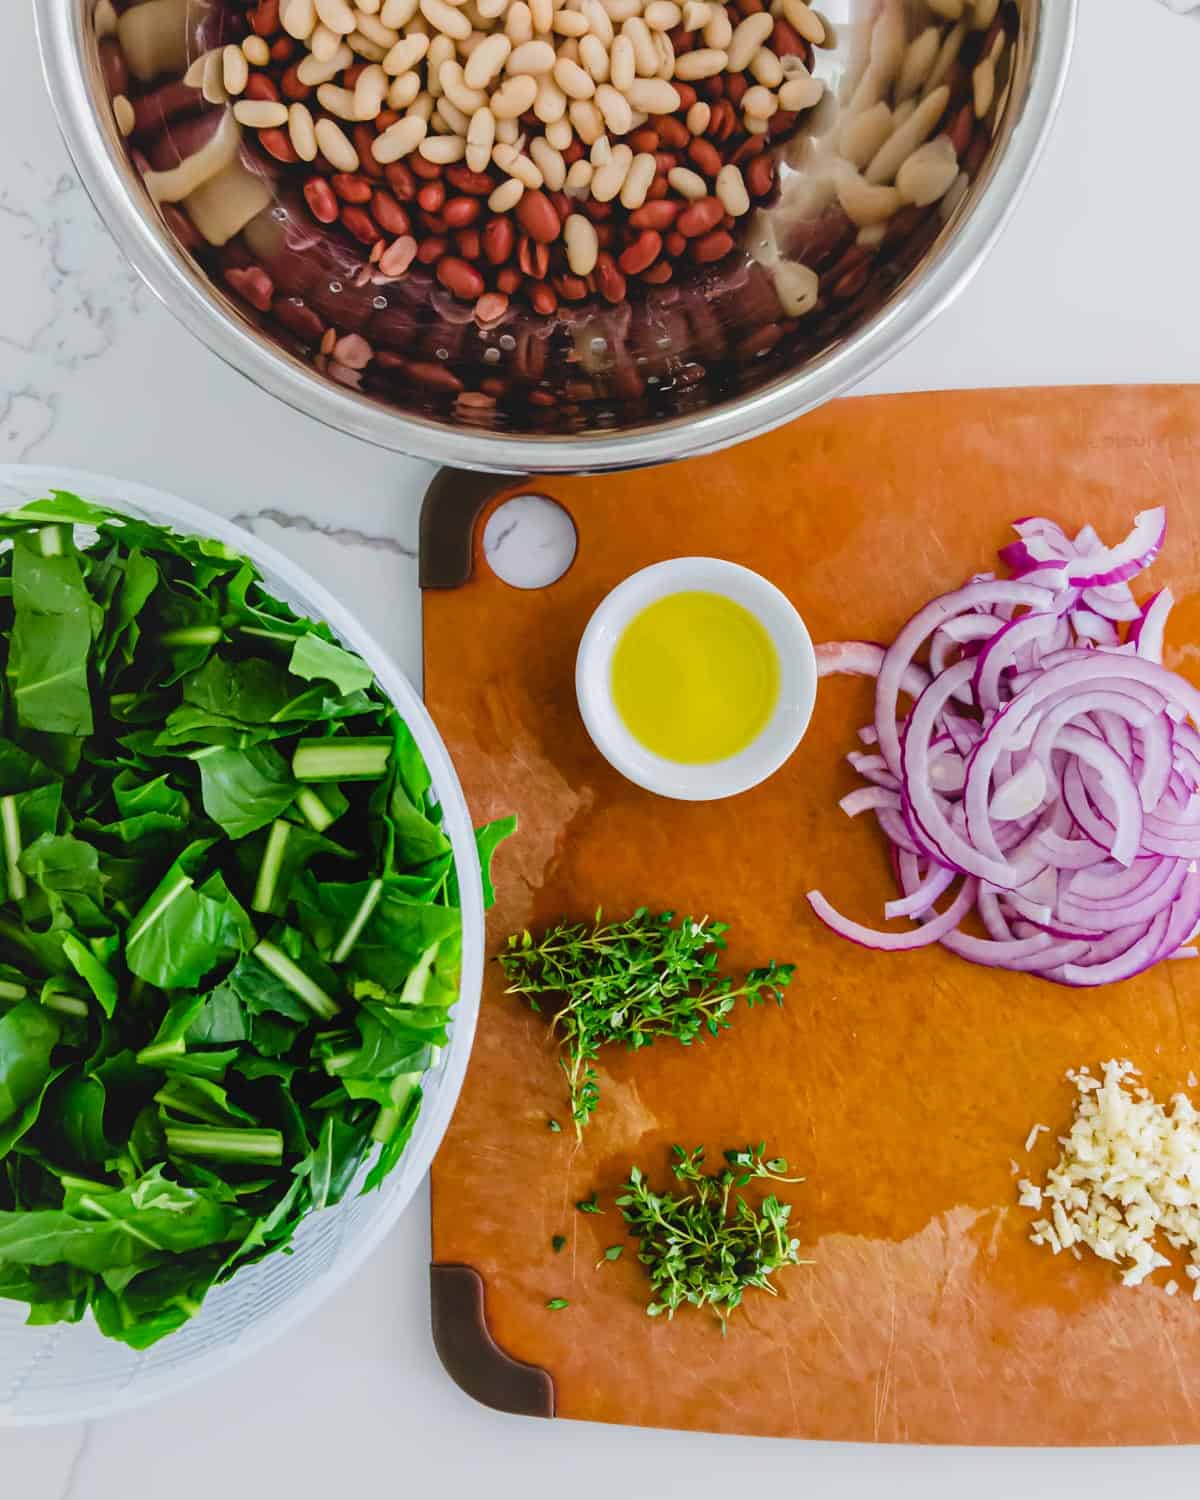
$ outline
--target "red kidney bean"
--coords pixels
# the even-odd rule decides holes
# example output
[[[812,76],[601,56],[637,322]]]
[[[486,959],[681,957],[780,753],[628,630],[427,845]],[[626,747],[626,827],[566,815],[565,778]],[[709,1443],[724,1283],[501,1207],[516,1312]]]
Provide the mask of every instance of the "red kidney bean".
[[[397,111],[384,108],[376,117],[372,123],[377,133],[382,133],[398,122],[402,115]]]
[[[250,14],[249,18],[252,29],[258,36],[266,38],[272,37],[280,28],[280,0],[259,0],[259,3]]]
[[[445,176],[448,182],[460,193],[475,197],[485,197],[491,193],[496,185],[495,180],[486,173],[477,173],[460,164],[453,164],[446,167]]]
[[[170,123],[204,111],[207,107],[200,90],[192,89],[181,83],[171,83],[132,101],[134,113],[134,135],[139,137],[160,133]]]
[[[365,209],[350,205],[342,207],[340,217],[344,226],[354,237],[364,244],[371,245],[382,237],[380,229]]]
[[[724,99],[725,89],[723,78],[720,74],[701,82],[700,89],[703,97],[712,102]]]
[[[664,248],[668,256],[678,257],[683,254],[687,246],[687,241],[684,235],[673,229],[664,239]]]
[[[223,273],[223,279],[243,298],[259,311],[264,313],[270,311],[274,295],[274,284],[267,272],[257,265],[243,268],[229,267]]]
[[[611,222],[594,225],[599,248],[606,249],[611,246],[615,237],[615,225]]]
[[[299,78],[296,65],[291,65],[283,73],[280,81],[280,85],[283,95],[289,100],[298,102],[309,98],[314,91],[312,87],[304,84]]]
[[[561,153],[567,166],[572,165],[586,154],[584,146],[577,138],[573,138],[569,144],[563,148]]]
[[[679,165],[679,157],[673,152],[659,150],[656,154],[656,173],[664,175]]]
[[[193,252],[199,249],[205,242],[186,214],[175,205],[162,203],[159,211],[174,236],[183,248]]]
[[[744,74],[727,74],[724,79],[724,97],[736,107],[741,104],[742,99],[749,88],[749,84]]]
[[[447,256],[437,262],[435,273],[439,282],[455,295],[467,300],[473,300],[482,296],[486,288],[482,275],[467,261],[457,257]]]
[[[534,283],[530,288],[529,292],[530,300],[534,310],[543,316],[548,316],[557,310],[557,297],[551,287],[540,281]]]
[[[375,220],[386,233],[395,236],[400,236],[410,233],[411,223],[409,216],[392,195],[378,188],[371,197],[371,211]]]
[[[761,154],[766,148],[766,143],[763,136],[749,136],[734,150],[731,160],[734,165],[741,165],[745,162]]]
[[[402,276],[407,272],[416,256],[418,247],[415,238],[403,235],[382,251],[378,263],[380,272],[386,276],[394,278]]]
[[[370,184],[359,175],[352,173],[335,173],[329,180],[331,186],[338,197],[344,202],[359,205],[367,204],[371,199],[372,191]]]
[[[572,201],[564,191],[550,191],[548,195],[561,223],[565,223],[566,218],[573,214],[575,206]]]
[[[629,215],[629,225],[638,230],[649,229],[662,231],[673,225],[683,205],[679,200],[662,200],[657,202],[647,203]]]
[[[495,292],[487,292],[478,298],[474,309],[476,317],[481,323],[491,324],[500,320],[508,310],[509,299],[506,294]]]
[[[416,258],[424,265],[432,265],[447,254],[448,246],[447,242],[442,236],[432,236],[422,241],[419,247]]]
[[[764,153],[753,158],[747,165],[743,174],[746,185],[752,197],[763,197],[770,193],[774,186],[775,178],[775,160],[768,154]]]
[[[258,142],[267,153],[282,163],[293,164],[299,161],[299,157],[293,148],[286,130],[278,128],[269,128],[258,131]]]
[[[708,233],[720,222],[724,214],[724,209],[719,199],[715,197],[706,197],[692,201],[675,222],[675,228],[682,237],[693,238]]]
[[[690,257],[698,264],[711,264],[725,257],[734,247],[733,237],[725,231],[716,231],[692,242],[690,246]]]
[[[276,62],[287,62],[294,56],[294,47],[290,37],[283,36],[277,39],[271,46],[271,59]]]
[[[408,167],[402,162],[396,162],[388,165],[385,169],[386,180],[394,196],[401,202],[407,202],[414,199],[418,191],[416,181]]]
[[[99,61],[106,88],[110,97],[128,94],[130,83],[129,71],[121,46],[111,37],[105,37],[99,42],[98,51]]]
[[[647,201],[661,200],[667,198],[670,190],[668,182],[664,176],[656,176],[647,192]]]
[[[848,271],[831,286],[831,296],[836,300],[849,300],[864,289],[870,277],[871,271],[871,264],[867,262]]]
[[[325,330],[325,325],[316,313],[299,299],[290,297],[277,297],[272,304],[270,311],[275,320],[298,338],[309,344],[318,344]]]
[[[778,139],[790,133],[794,130],[799,117],[798,112],[778,110],[768,123],[768,138],[772,140]]]
[[[680,100],[680,108],[686,112],[698,100],[698,94],[696,88],[690,84],[677,79],[672,79],[672,84]]]
[[[526,190],[517,204],[515,211],[518,221],[527,234],[534,240],[542,244],[552,244],[559,236],[561,229],[561,221],[550,199],[542,191],[536,190]]]
[[[733,134],[738,126],[737,117],[732,105],[726,99],[719,99],[712,106],[707,134],[712,139],[723,142]]]
[[[460,255],[465,259],[472,262],[478,262],[482,257],[482,249],[481,236],[479,230],[474,228],[468,228],[457,233],[455,237],[457,247]]]
[[[366,67],[366,62],[359,61],[346,68],[343,74],[343,83],[345,87],[352,90]]]
[[[991,136],[986,124],[981,123],[977,128],[970,145],[962,161],[962,167],[969,177],[973,178],[982,166],[992,143]]]
[[[481,211],[480,199],[463,195],[455,197],[445,203],[442,216],[449,228],[454,229],[466,228],[475,223]]]
[[[572,302],[580,301],[587,297],[588,291],[586,282],[583,278],[567,273],[554,278],[553,284],[558,293],[564,300]]]
[[[464,388],[463,382],[440,362],[407,361],[405,372],[414,382],[431,390],[449,394],[459,394]]]
[[[504,216],[497,216],[490,219],[483,230],[481,238],[483,254],[490,263],[498,266],[504,264],[512,255],[515,239],[515,233],[510,219]]]
[[[251,72],[244,91],[244,99],[265,102],[279,102],[280,98],[279,90],[273,79],[267,73],[257,72]]]
[[[433,181],[441,177],[443,169],[441,165],[427,160],[419,154],[415,154],[408,159],[409,168],[417,177],[427,181]]]
[[[544,280],[549,268],[549,251],[546,245],[532,240],[526,235],[522,235],[518,245],[518,265],[524,274],[538,281]]]
[[[444,185],[440,182],[430,182],[417,193],[417,202],[420,208],[430,213],[439,213],[445,202],[446,194]]]
[[[447,233],[447,227],[443,219],[438,215],[421,211],[420,216],[421,222],[424,228],[434,235],[443,236]]]
[[[686,149],[691,139],[690,133],[682,122],[674,116],[657,116],[652,118],[652,130],[657,133],[661,146],[678,150]]]
[[[961,159],[969,144],[974,124],[974,112],[973,103],[967,103],[958,112],[948,130],[947,134],[957,156]]]
[[[652,266],[642,274],[642,280],[650,284],[659,285],[669,282],[673,278],[674,268],[670,261],[664,260]]]
[[[504,396],[507,392],[508,388],[506,381],[500,377],[492,376],[479,381],[481,390],[497,398]]]
[[[496,275],[496,284],[498,290],[508,295],[515,293],[521,282],[520,274],[515,268],[505,267]]]
[[[383,168],[374,158],[372,148],[376,134],[370,125],[358,124],[353,127],[353,142],[360,161],[360,170],[370,179],[383,179]]]
[[[626,296],[626,278],[619,269],[613,256],[604,250],[598,255],[594,273],[597,288],[601,296],[611,303],[622,303]]]
[[[303,193],[309,209],[315,219],[322,224],[331,224],[337,221],[339,213],[338,201],[329,183],[322,178],[314,176],[305,183]]]
[[[771,48],[779,57],[790,56],[802,56],[804,51],[804,41],[787,20],[777,17],[771,37]]]
[[[660,254],[662,247],[662,238],[656,231],[646,230],[641,233],[636,241],[625,249],[619,258],[620,269],[628,275],[640,275]]]
[[[709,141],[695,137],[689,144],[687,153],[689,158],[704,175],[715,178],[723,164],[720,154]]]
[[[601,202],[590,198],[583,201],[581,205],[584,215],[596,223],[604,222],[612,217],[614,210],[613,202]]]

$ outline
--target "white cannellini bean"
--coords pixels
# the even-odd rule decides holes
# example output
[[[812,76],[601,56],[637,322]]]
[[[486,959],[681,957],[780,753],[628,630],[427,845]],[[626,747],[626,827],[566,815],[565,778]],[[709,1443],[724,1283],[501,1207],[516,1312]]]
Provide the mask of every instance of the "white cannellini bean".
[[[280,19],[283,28],[292,38],[306,43],[311,36],[317,23],[314,0],[283,0]]]
[[[985,30],[991,27],[998,13],[1000,0],[974,0],[974,7],[971,19],[971,28],[977,30]]]
[[[115,122],[122,137],[128,137],[136,126],[136,116],[132,105],[128,97],[119,93],[112,98],[112,109]]]
[[[553,0],[528,0],[533,28],[536,34],[543,35],[551,30],[554,13],[554,5]]]
[[[691,82],[717,76],[730,65],[730,55],[723,50],[704,48],[685,53],[675,61],[675,76],[684,81]]]
[[[782,0],[783,15],[801,37],[816,46],[822,46],[826,40],[826,30],[822,21],[803,0]]]
[[[837,133],[837,144],[840,155],[861,171],[871,161],[891,134],[894,127],[893,114],[888,104],[881,100],[870,108],[843,119]]]
[[[625,209],[633,211],[642,206],[657,171],[657,160],[654,153],[643,152],[635,155],[620,192],[620,202]]]
[[[949,87],[944,84],[922,100],[907,119],[893,130],[892,134],[868,164],[864,175],[870,184],[879,185],[892,182],[901,164],[920,145],[925,141],[945,111],[950,92]]]
[[[325,62],[321,62],[310,54],[297,64],[297,78],[308,87],[316,87],[322,83],[330,81],[339,73],[352,64],[353,55],[348,46],[342,46],[334,57]]]
[[[603,135],[593,142],[589,154],[589,158],[594,168],[605,166],[611,162],[612,154],[612,145],[607,135]]]
[[[444,127],[444,132],[462,136],[464,140],[469,126],[470,115],[456,107],[448,96],[444,92],[433,117],[433,121],[438,121],[439,117]]]
[[[468,87],[465,81],[463,67],[454,59],[449,59],[440,66],[439,77],[443,92],[456,109],[469,116],[487,103],[487,95],[483,91]]]
[[[592,222],[582,214],[570,214],[563,224],[563,236],[568,264],[572,273],[585,278],[594,270],[599,252],[599,243],[596,229]]]
[[[554,66],[554,78],[557,85],[571,100],[589,100],[595,95],[595,80],[578,64],[560,54]]]
[[[810,75],[802,64],[800,69],[791,70],[779,90],[779,99],[781,107],[786,110],[798,112],[812,108],[820,101],[824,94],[825,86],[823,81]]]
[[[244,91],[249,79],[249,66],[245,56],[240,47],[229,43],[222,51],[222,75],[224,88],[231,97],[239,95]]]
[[[774,269],[775,288],[782,309],[788,317],[799,317],[811,312],[819,300],[820,284],[819,276],[810,268],[798,262],[785,260],[778,263]]]
[[[746,115],[758,120],[768,120],[777,112],[779,105],[774,93],[761,85],[756,85],[746,90],[740,105]]]
[[[431,162],[441,164],[451,164],[463,160],[467,146],[464,138],[456,135],[441,135],[439,136],[425,136],[418,148],[418,153]]]
[[[228,104],[229,96],[225,89],[223,81],[223,63],[221,50],[215,49],[205,55],[201,78],[201,88],[204,99],[211,104]]]
[[[672,0],[650,0],[643,11],[643,18],[647,26],[654,31],[668,31],[680,25],[682,20],[682,13],[679,6]]]
[[[566,97],[550,75],[546,75],[539,79],[537,95],[533,107],[535,115],[547,126],[565,117],[567,106]]]
[[[680,101],[679,95],[671,84],[663,80],[655,78],[638,78],[625,94],[634,109],[642,111],[648,115],[659,114],[674,114],[679,108]]]
[[[386,165],[412,153],[426,136],[428,128],[426,121],[418,115],[409,114],[376,137],[372,145],[372,156],[382,165]]]
[[[736,218],[746,214],[750,207],[750,199],[741,170],[736,164],[728,163],[718,171],[715,183],[715,192],[725,211]]]
[[[578,12],[561,10],[556,12],[552,25],[552,29],[556,34],[570,38],[580,37],[588,32],[589,28],[587,18]]]
[[[591,163],[585,158],[581,158],[572,164],[567,173],[564,185],[564,191],[571,197],[582,198],[587,196],[589,191],[594,169]]]
[[[624,94],[632,84],[636,76],[636,65],[633,43],[627,35],[623,34],[614,39],[610,54],[610,77],[613,88]]]
[[[505,23],[505,31],[516,46],[533,39],[532,15],[526,0],[514,0],[507,12]]]
[[[421,91],[408,110],[407,118],[412,117],[421,119],[428,124],[434,108],[434,101],[430,93],[426,91]]]
[[[386,54],[387,50],[356,31],[346,38],[346,45],[357,55],[369,63],[381,63]]]
[[[673,46],[668,35],[664,32],[656,31],[652,35],[658,62],[657,76],[669,82],[675,75],[676,60]]]
[[[473,51],[464,68],[465,83],[472,88],[484,90],[501,73],[512,48],[511,40],[502,33],[491,33]]]
[[[387,98],[388,108],[397,111],[404,111],[414,102],[421,90],[421,81],[418,73],[413,71],[401,75],[390,82]]]
[[[380,20],[386,25],[398,30],[408,25],[417,13],[418,0],[384,0],[380,13]]]
[[[923,87],[923,96],[927,95],[942,85],[957,57],[967,33],[966,23],[960,22],[946,32],[933,67]]]
[[[871,182],[847,162],[839,162],[834,171],[833,178],[836,194],[843,209],[854,224],[860,228],[890,219],[902,205],[901,195],[896,188]]]
[[[572,143],[575,136],[570,122],[565,116],[545,126],[545,139],[557,150],[561,152],[566,150]]]
[[[319,23],[308,42],[311,55],[321,62],[325,62],[332,58],[343,44],[342,35]]]
[[[630,147],[622,143],[613,148],[611,158],[608,164],[595,170],[592,180],[591,190],[592,198],[599,202],[608,202],[617,197],[631,168],[633,157],[633,153]]]
[[[729,49],[734,33],[732,22],[723,6],[717,6],[703,29],[704,42],[710,47],[723,50]]]
[[[359,120],[353,91],[331,83],[319,85],[317,92],[317,99],[323,109],[328,113],[344,121],[353,123]]]
[[[488,199],[488,206],[495,213],[505,213],[514,208],[524,194],[525,188],[523,183],[514,178],[510,178],[493,190]]]
[[[613,20],[599,0],[583,0],[581,11],[588,23],[589,30],[606,48],[610,48],[614,38]]]
[[[635,16],[626,21],[622,28],[622,33],[630,39],[634,49],[636,70],[637,74],[647,78],[652,78],[656,75],[658,66],[658,55],[653,42],[652,34],[640,16]]]
[[[728,47],[727,58],[728,71],[736,73],[743,72],[749,67],[751,60],[771,35],[774,27],[774,17],[768,12],[759,12],[746,17],[736,26]]]
[[[312,114],[304,103],[296,102],[291,105],[288,114],[288,131],[291,145],[303,162],[310,162],[315,160],[318,151]]]
[[[349,138],[332,119],[320,119],[315,126],[315,133],[319,150],[336,170],[344,172],[355,172],[360,164],[358,154]],[[379,137],[374,144],[378,145]]]
[[[398,39],[398,31],[385,25],[375,16],[364,15],[360,13],[357,17],[358,24],[356,29],[358,34],[372,41],[386,52]]]
[[[440,98],[442,93],[440,78],[441,67],[444,62],[453,58],[455,53],[454,41],[449,37],[440,33],[432,37],[426,58],[425,79],[427,90],[434,99]]]
[[[768,129],[768,121],[764,119],[750,115],[743,115],[743,126],[750,135],[765,135]]]
[[[357,25],[354,11],[346,0],[315,0],[316,13],[322,24],[341,35],[347,35],[354,31]]]
[[[692,135],[702,135],[707,131],[711,118],[711,107],[705,100],[698,100],[689,109],[685,119],[686,127]]]
[[[397,42],[384,57],[382,66],[386,74],[398,76],[411,71],[429,53],[430,39],[426,34],[411,34]]]
[[[590,100],[572,100],[569,106],[568,112],[570,123],[582,143],[589,147],[605,133],[603,117],[595,103]]]
[[[512,145],[499,142],[493,149],[493,160],[500,169],[532,190],[542,187],[544,179],[540,170],[534,162]]]
[[[381,65],[372,64],[367,66],[357,80],[354,90],[354,101],[358,119],[362,121],[372,120],[380,113],[387,93],[389,80]]]
[[[522,138],[518,120],[514,118],[498,119],[496,127],[496,140],[504,144],[515,144]]]
[[[382,0],[355,0],[354,8],[359,16],[366,15],[373,17],[378,15],[381,8]]]
[[[758,84],[776,90],[784,81],[784,70],[781,60],[770,48],[762,47],[751,60],[750,71]]]
[[[922,88],[929,76],[937,59],[942,39],[942,29],[932,24],[924,30],[909,43],[905,51],[900,71],[895,84],[895,97],[899,103],[914,95]]]
[[[288,107],[280,102],[240,100],[234,105],[233,114],[240,124],[254,129],[280,128],[288,122]]]
[[[567,168],[562,154],[557,150],[543,137],[534,137],[529,144],[528,153],[541,174],[545,185],[552,192],[560,191],[563,187]]]
[[[964,0],[927,0],[929,9],[947,21],[954,22],[958,21],[962,18],[964,10]]]
[[[243,53],[250,64],[257,67],[266,67],[270,62],[270,47],[266,39],[255,34],[251,34],[244,39],[241,45]]]
[[[668,172],[667,179],[670,186],[682,196],[690,200],[695,200],[708,196],[708,187],[704,178],[689,168],[675,167]]]
[[[470,22],[461,10],[443,0],[420,0],[420,10],[430,24],[442,35],[458,40],[464,40],[471,34],[472,28]]]
[[[579,40],[580,58],[584,67],[596,84],[603,84],[608,81],[610,68],[609,53],[598,37],[590,33]]]
[[[596,103],[602,113],[606,129],[618,136],[628,134],[633,127],[633,115],[628,99],[614,86],[606,83],[599,86],[596,92]]]
[[[491,109],[497,120],[517,119],[533,106],[538,92],[538,81],[527,75],[509,77],[491,97]]]
[[[995,66],[991,58],[987,57],[979,62],[972,73],[972,83],[974,112],[977,119],[983,119],[990,109],[995,97]]]
[[[93,24],[98,40],[113,35],[118,31],[118,19],[117,14],[110,0],[98,0],[93,16]]]
[[[551,73],[555,65],[556,57],[555,49],[547,41],[536,40],[523,43],[513,48],[507,59],[505,66],[508,74],[525,74],[537,76]]]
[[[491,160],[492,151],[495,141],[496,121],[489,108],[483,106],[475,111],[469,122],[467,136],[466,161],[468,167],[471,171],[479,173],[485,172]]]
[[[685,0],[682,11],[682,26],[685,31],[692,32],[703,29],[711,19],[713,14],[713,6],[705,0]]]
[[[896,188],[905,201],[920,207],[928,206],[942,198],[958,176],[959,164],[953,145],[947,136],[941,135],[916,149],[901,166],[896,177]]]
[[[642,7],[642,0],[601,0],[601,4],[615,27],[627,20],[640,14]]]

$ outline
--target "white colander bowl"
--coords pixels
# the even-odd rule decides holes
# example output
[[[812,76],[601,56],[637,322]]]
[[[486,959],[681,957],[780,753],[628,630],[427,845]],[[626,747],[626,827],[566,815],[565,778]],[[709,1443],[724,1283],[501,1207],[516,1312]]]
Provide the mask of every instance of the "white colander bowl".
[[[0,510],[19,506],[59,488],[147,520],[225,541],[255,562],[270,590],[300,612],[327,622],[344,645],[369,663],[381,689],[403,715],[427,763],[452,847],[461,893],[463,929],[462,979],[448,1046],[426,1080],[424,1106],[405,1155],[377,1192],[358,1198],[355,1188],[339,1206],[311,1216],[299,1228],[291,1256],[276,1255],[244,1270],[209,1294],[201,1311],[188,1325],[145,1352],[137,1352],[102,1337],[89,1318],[76,1326],[26,1327],[24,1305],[0,1300],[0,1426],[77,1421],[139,1406],[216,1374],[266,1344],[304,1317],[350,1276],[395,1223],[424,1178],[447,1127],[462,1083],[477,1021],[483,964],[484,924],[480,872],[470,816],[449,756],[415,689],[384,648],[322,586],[285,557],[244,530],[181,499],[149,487],[98,474],[41,466],[0,465]]]

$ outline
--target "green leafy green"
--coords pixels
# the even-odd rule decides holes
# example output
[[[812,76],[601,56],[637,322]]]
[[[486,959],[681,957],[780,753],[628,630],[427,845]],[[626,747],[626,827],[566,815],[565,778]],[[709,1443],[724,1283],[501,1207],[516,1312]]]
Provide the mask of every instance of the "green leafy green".
[[[498,959],[509,982],[509,993],[523,995],[534,1011],[541,1011],[541,996],[554,1001],[549,1023],[559,1042],[577,1136],[590,1119],[599,1102],[599,1082],[595,1062],[602,1047],[618,1043],[635,1052],[663,1035],[688,1045],[706,1033],[715,1037],[728,1028],[739,997],[753,1007],[772,997],[780,1006],[796,966],[774,961],[750,971],[739,984],[716,973],[729,924],[687,917],[678,922],[671,911],[655,916],[642,907],[625,920],[605,923],[599,911],[592,925],[561,922],[536,941],[528,931],[511,936]]]
[[[378,1187],[404,1154],[422,1107],[421,1079],[444,1048],[460,982],[462,925],[452,853],[428,772],[414,738],[361,660],[265,589],[254,567],[222,543],[186,536],[58,492],[0,520],[0,858],[0,1297],[27,1303],[30,1323],[77,1322],[89,1311],[103,1334],[142,1350],[188,1323],[213,1285],[290,1244],[303,1216]],[[497,827],[478,835],[486,866],[501,836]]]

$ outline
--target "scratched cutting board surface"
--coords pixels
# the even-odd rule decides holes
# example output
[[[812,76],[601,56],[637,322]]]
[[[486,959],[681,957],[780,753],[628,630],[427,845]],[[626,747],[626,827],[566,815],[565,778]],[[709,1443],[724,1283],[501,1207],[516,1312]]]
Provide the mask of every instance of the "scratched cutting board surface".
[[[891,957],[842,942],[811,917],[803,892],[818,885],[844,910],[874,924],[893,886],[873,819],[846,820],[836,801],[857,782],[843,758],[871,713],[871,685],[846,678],[823,681],[810,730],[793,760],[764,786],[732,802],[698,805],[659,800],[622,780],[591,747],[575,707],[572,666],[585,621],[607,591],[636,568],[682,553],[722,556],[761,571],[791,596],[817,641],[857,637],[887,641],[921,604],[991,565],[1011,519],[1036,512],[1119,539],[1138,509],[1165,502],[1170,525],[1163,556],[1139,591],[1168,581],[1181,601],[1170,628],[1167,664],[1200,679],[1200,387],[924,394],[840,402],[769,436],[715,457],[632,474],[525,481],[498,493],[545,492],[571,511],[580,539],[574,567],[550,589],[523,593],[496,579],[476,549],[469,582],[424,592],[426,698],[456,764],[477,822],[516,810],[522,827],[497,858],[498,903],[489,922],[489,954],[510,930],[647,904],[731,921],[730,965],[793,959],[799,971],[783,1008],[738,1012],[731,1032],[689,1050],[671,1042],[603,1058],[601,1108],[577,1147],[545,1023],[508,996],[491,964],[469,1076],[433,1174],[434,1319],[440,1350],[461,1383],[494,1405],[585,1420],[803,1438],[991,1444],[1140,1444],[1200,1441],[1200,1307],[1155,1285],[1131,1292],[1099,1260],[1052,1256],[1027,1241],[1031,1214],[1016,1206],[1016,1176],[1043,1174],[1073,1113],[1067,1068],[1128,1056],[1163,1097],[1200,1071],[1200,965],[1169,964],[1114,988],[1078,991],[968,965],[939,949]],[[809,1265],[780,1273],[778,1300],[751,1292],[723,1341],[710,1314],[686,1308],[672,1323],[645,1317],[649,1286],[632,1250],[597,1271],[603,1249],[624,1239],[613,1195],[632,1162],[666,1186],[671,1142],[721,1149],[762,1139],[808,1180],[786,1191]],[[426,545],[454,524],[454,502],[426,507]],[[607,1214],[584,1217],[572,1206],[596,1188]],[[1027,1155],[1023,1145],[1034,1121],[1052,1128]],[[487,1332],[471,1318],[481,1292]]]

